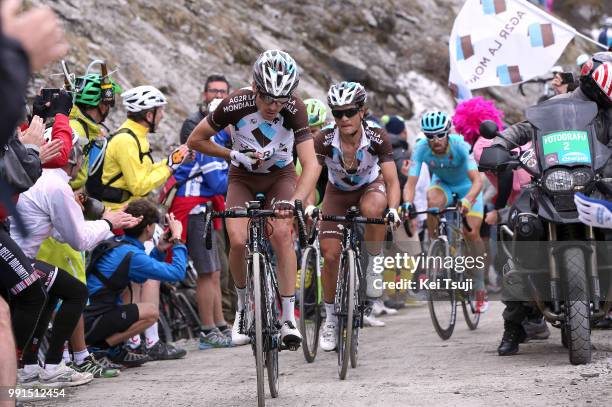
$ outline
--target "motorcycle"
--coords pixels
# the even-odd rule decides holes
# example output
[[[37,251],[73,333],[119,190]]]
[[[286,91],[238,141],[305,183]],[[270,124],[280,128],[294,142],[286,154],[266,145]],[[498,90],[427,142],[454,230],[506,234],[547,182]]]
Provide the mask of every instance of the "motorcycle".
[[[597,104],[573,99],[554,99],[529,108],[526,114],[527,120],[533,127],[532,145],[523,152],[517,144],[509,148],[496,144],[483,150],[479,165],[479,171],[500,171],[522,167],[532,176],[531,183],[525,187],[510,210],[507,224],[500,227],[502,237],[500,245],[509,260],[506,265],[504,279],[526,281],[526,301],[534,303],[551,325],[561,329],[563,345],[569,349],[569,359],[572,364],[585,364],[591,361],[591,339],[590,324],[606,316],[612,305],[612,279],[608,280],[607,291],[601,292],[600,282],[609,278],[609,262],[601,260],[607,250],[601,250],[602,242],[595,241],[599,232],[580,222],[574,201],[575,191],[590,195],[596,190],[609,195],[612,190],[609,178],[604,178],[602,172],[611,154],[608,148],[597,139],[593,122],[597,114]],[[514,144],[499,133],[496,123],[485,121],[480,126],[481,135],[489,140],[498,137]]]

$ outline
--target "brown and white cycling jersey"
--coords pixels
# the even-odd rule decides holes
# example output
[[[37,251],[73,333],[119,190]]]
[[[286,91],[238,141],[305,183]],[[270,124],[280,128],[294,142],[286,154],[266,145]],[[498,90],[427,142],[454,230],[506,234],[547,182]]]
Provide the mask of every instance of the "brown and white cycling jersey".
[[[234,92],[224,99],[214,111],[206,117],[213,130],[220,131],[228,125],[232,126],[232,149],[238,151],[253,150],[263,154],[263,162],[251,172],[258,173],[268,173],[292,164],[293,160],[292,154],[294,145],[312,138],[308,125],[308,119],[305,105],[301,99],[292,97],[273,121],[266,121],[256,107],[255,94],[250,88],[244,88]],[[235,162],[231,164],[238,166]]]
[[[373,182],[380,175],[380,164],[386,162],[393,161],[392,147],[385,130],[373,124],[365,123],[362,126],[362,136],[360,144],[356,151],[355,156],[357,163],[356,169],[347,171],[343,162],[339,131],[336,126],[325,127],[315,138],[315,150],[319,164],[327,166],[329,182],[340,190],[353,191]]]

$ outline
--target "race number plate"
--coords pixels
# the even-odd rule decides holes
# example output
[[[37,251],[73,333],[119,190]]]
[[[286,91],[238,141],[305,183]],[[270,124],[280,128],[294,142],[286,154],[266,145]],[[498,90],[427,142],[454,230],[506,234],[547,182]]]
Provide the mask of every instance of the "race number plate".
[[[591,156],[589,144],[589,139],[586,131],[561,131],[542,136],[542,144],[545,160],[547,166],[557,165],[580,164],[591,164]]]

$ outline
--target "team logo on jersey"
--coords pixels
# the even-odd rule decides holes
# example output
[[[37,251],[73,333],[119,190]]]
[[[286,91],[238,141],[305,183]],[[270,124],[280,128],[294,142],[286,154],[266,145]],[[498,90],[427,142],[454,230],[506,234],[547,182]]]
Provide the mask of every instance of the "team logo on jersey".
[[[252,134],[260,146],[264,147],[268,145],[273,139],[277,132],[270,124],[266,123],[260,123],[258,127],[252,130]]]

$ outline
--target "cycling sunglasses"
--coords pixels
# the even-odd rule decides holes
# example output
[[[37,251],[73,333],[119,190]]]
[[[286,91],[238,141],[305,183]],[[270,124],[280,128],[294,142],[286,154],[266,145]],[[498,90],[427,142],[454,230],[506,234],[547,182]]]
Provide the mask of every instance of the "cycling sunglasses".
[[[291,96],[280,97],[276,97],[270,94],[257,90],[258,94],[266,105],[269,105],[275,102],[276,102],[283,105],[288,103],[291,98]]]
[[[331,110],[332,114],[335,118],[340,119],[344,116],[348,117],[346,118],[351,118],[355,116],[361,109],[362,108],[350,108],[352,109],[336,110]]]
[[[449,131],[444,131],[446,132],[436,133],[424,133],[426,137],[428,140],[441,139],[447,137],[449,133]]]

